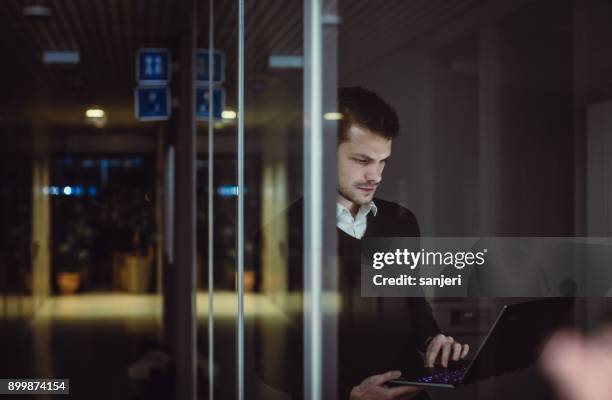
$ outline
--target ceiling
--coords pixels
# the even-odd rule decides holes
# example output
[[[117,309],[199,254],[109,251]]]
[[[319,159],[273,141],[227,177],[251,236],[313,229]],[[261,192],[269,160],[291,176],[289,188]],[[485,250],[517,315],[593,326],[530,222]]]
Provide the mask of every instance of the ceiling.
[[[0,10],[0,48],[6,61],[0,65],[0,85],[6,94],[0,100],[0,114],[27,115],[32,112],[40,114],[53,125],[77,127],[82,125],[85,108],[95,104],[104,108],[109,118],[109,128],[140,128],[142,124],[135,120],[133,112],[133,91],[136,85],[134,60],[137,49],[143,47],[162,47],[176,49],[187,15],[187,2],[183,0],[54,0],[42,1],[52,8],[50,20],[27,20],[22,15],[22,7],[36,0],[5,0]],[[370,60],[398,49],[477,5],[482,0],[340,0],[338,6],[342,21],[339,38],[339,59],[343,68],[361,68]],[[302,50],[302,0],[247,0],[246,5],[246,90],[263,90],[267,81],[279,77],[279,71],[270,71],[267,66],[268,54],[300,54]],[[215,0],[215,46],[226,53],[226,75],[227,107],[235,109],[236,43],[236,1]],[[41,59],[43,50],[79,50],[82,62],[72,67],[43,65]],[[208,0],[199,2],[199,47],[208,47]]]

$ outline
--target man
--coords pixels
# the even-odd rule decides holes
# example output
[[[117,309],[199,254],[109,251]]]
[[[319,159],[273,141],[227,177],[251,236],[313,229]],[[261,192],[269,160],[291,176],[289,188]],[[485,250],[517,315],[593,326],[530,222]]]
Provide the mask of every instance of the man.
[[[377,399],[403,399],[426,395],[417,387],[387,387],[388,381],[398,378],[401,372],[388,369],[395,368],[405,370],[423,365],[432,366],[438,359],[443,366],[447,366],[450,359],[457,360],[466,356],[469,347],[456,342],[452,337],[441,334],[434,319],[429,305],[424,298],[396,299],[382,299],[360,298],[360,240],[365,237],[419,237],[418,223],[411,212],[393,203],[373,197],[381,182],[385,164],[391,154],[392,141],[399,133],[398,118],[393,108],[372,92],[360,87],[340,89],[338,104],[342,118],[339,125],[337,155],[338,191],[337,198],[338,266],[339,288],[341,302],[338,333],[338,361],[339,398],[356,400]],[[289,232],[288,278],[290,291],[301,293],[303,287],[302,282],[303,203],[300,199],[288,209],[285,216]],[[297,398],[301,397],[301,364],[286,367],[287,377],[282,377],[277,373],[274,377],[281,381],[280,386],[291,392]],[[301,351],[301,339],[292,334],[287,341],[287,351]],[[297,327],[301,330],[301,315],[298,311],[294,320]],[[424,353],[424,360],[420,358],[419,352]],[[256,264],[260,257],[256,254]]]

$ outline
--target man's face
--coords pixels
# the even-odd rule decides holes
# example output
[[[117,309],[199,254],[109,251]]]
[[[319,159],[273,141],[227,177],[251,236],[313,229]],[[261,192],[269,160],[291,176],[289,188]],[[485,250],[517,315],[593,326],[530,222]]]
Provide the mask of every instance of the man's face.
[[[377,188],[381,181],[385,162],[390,155],[392,141],[374,133],[366,128],[352,125],[348,133],[349,140],[340,144],[337,149],[338,175],[338,202],[354,212],[358,207],[371,201]]]

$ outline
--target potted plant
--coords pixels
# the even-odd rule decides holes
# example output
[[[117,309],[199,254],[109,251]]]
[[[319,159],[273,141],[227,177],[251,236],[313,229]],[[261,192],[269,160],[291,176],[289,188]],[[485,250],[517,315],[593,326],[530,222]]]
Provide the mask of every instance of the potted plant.
[[[65,235],[63,239],[58,246],[54,255],[55,259],[56,283],[61,294],[74,294],[80,287],[90,263],[91,259],[92,229],[86,224],[85,219],[82,217],[77,219]]]
[[[124,275],[125,287],[130,293],[144,293],[148,292],[150,286],[154,253],[154,239],[155,227],[153,210],[150,203],[142,201],[142,196],[134,195],[130,204],[129,210],[129,214],[125,216],[125,220],[130,228],[131,232],[131,254],[125,257]]]

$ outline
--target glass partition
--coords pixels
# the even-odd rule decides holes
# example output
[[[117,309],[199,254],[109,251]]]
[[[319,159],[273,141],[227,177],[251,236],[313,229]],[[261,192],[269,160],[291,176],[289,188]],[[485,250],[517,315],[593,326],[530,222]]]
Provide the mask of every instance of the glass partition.
[[[0,314],[0,378],[68,378],[72,398],[163,399],[360,399],[368,396],[428,398],[560,398],[559,371],[550,370],[551,350],[535,363],[544,339],[561,325],[595,336],[610,320],[610,182],[611,76],[612,6],[605,2],[573,0],[455,0],[446,2],[361,0],[205,1],[10,0],[0,10],[0,48],[7,59],[0,66]],[[426,272],[418,262],[402,277],[465,279],[418,285],[408,292],[372,283],[372,275],[391,283],[402,245],[417,257],[434,254],[447,243],[463,243],[465,248],[449,250],[453,257],[489,246],[479,269],[447,264]],[[493,352],[482,346],[495,321],[513,324],[499,312],[520,316],[537,306],[522,304],[543,297],[576,297],[569,313],[543,334],[555,312],[542,311],[513,330],[514,353]],[[417,392],[413,378],[434,379],[421,370],[429,362],[442,362],[443,349],[472,360],[479,349],[497,359],[472,363],[474,382],[456,389],[428,386]],[[559,339],[548,342],[562,354],[593,339],[580,333],[572,343]],[[537,351],[521,359],[522,350],[537,342]]]

